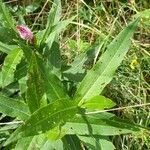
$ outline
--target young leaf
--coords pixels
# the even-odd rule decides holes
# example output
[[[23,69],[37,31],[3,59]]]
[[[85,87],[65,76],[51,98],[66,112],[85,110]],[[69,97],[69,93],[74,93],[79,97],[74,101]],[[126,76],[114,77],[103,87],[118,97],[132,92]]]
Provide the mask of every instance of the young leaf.
[[[77,107],[75,103],[66,99],[62,99],[61,101],[59,100],[49,104],[49,105],[46,106],[41,108],[32,114],[30,118],[11,135],[9,139],[5,142],[6,145],[18,139],[23,137],[32,136],[44,133],[45,132],[56,127],[56,126],[60,125],[68,120],[74,116],[77,110]]]
[[[13,117],[17,117],[18,119],[25,120],[28,118],[29,118],[30,115],[29,110],[27,105],[21,101],[20,101],[16,99],[10,98],[5,96],[0,93],[0,113],[3,113],[9,116]]]
[[[98,109],[102,110],[108,108],[114,107],[116,104],[111,100],[103,96],[99,95],[97,96],[95,96],[89,100],[84,102],[81,106],[82,107],[88,109]]]
[[[114,39],[108,47],[105,53],[103,54],[102,55],[97,63],[87,74],[79,86],[76,93],[76,97],[80,97],[82,101],[85,101],[95,96],[100,94],[104,88],[111,80],[115,71],[120,64],[127,52],[129,48],[130,44],[130,39],[132,36],[138,24],[139,20],[139,18],[131,23]]]
[[[36,57],[34,53],[32,53],[32,56],[28,72],[27,89],[27,102],[31,113],[33,113],[35,111],[39,108],[40,108],[40,102],[44,93],[44,87],[43,82],[39,68],[38,64],[37,63]]]
[[[4,64],[2,68],[2,72],[1,76],[2,80],[2,85],[0,86],[4,87],[11,83],[12,81],[13,83],[14,78],[14,74],[17,64],[19,64],[21,60],[22,56],[23,58],[23,53],[21,49],[17,48],[19,49],[15,49],[8,54],[5,59]]]

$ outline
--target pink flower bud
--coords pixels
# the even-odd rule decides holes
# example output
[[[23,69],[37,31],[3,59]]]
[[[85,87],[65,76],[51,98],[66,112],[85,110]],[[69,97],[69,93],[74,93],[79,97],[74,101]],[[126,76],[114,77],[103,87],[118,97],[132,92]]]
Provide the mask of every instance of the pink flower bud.
[[[17,25],[16,27],[19,34],[21,38],[28,41],[33,44],[34,42],[34,37],[32,32],[27,26],[23,25]]]

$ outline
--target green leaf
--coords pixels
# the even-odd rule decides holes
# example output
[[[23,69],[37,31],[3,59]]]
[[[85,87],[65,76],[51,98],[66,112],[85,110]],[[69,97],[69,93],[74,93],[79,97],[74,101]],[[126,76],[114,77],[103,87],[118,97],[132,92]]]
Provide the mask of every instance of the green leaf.
[[[66,99],[62,99],[61,101],[59,100],[49,104],[49,105],[46,106],[41,108],[32,114],[30,118],[21,126],[14,132],[6,142],[5,145],[6,145],[14,141],[23,137],[32,136],[44,133],[49,130],[54,128],[61,124],[66,122],[68,120],[74,116],[77,110],[77,107],[75,103]]]
[[[49,13],[48,19],[46,27],[46,29],[42,38],[41,43],[42,44],[47,38],[51,32],[53,26],[59,22],[61,15],[61,1],[59,0],[54,0],[54,2],[51,9]]]
[[[120,64],[127,52],[129,48],[130,44],[130,39],[132,36],[138,24],[139,20],[139,18],[131,23],[114,39],[108,47],[106,51],[107,52],[104,52],[97,63],[87,74],[79,86],[76,93],[76,97],[80,97],[82,101],[86,101],[88,99],[92,98],[92,97],[100,94],[106,85],[110,82],[113,77],[115,71]]]
[[[16,99],[10,98],[5,96],[0,93],[0,113],[3,113],[9,116],[13,117],[17,117],[18,119],[25,120],[28,118],[29,118],[30,115],[29,110],[27,105],[21,101],[20,101]]]
[[[14,150],[28,150],[39,149],[40,148],[45,144],[46,140],[45,136],[43,135],[36,135],[38,136],[33,136],[19,139],[16,145]]]
[[[14,34],[13,30],[7,27],[0,26],[0,41],[5,44],[11,45],[15,45],[16,44],[14,40],[15,39],[17,38],[15,32]]]
[[[96,96],[95,96],[89,100],[84,102],[81,106],[81,107],[89,109],[98,109],[102,110],[108,108],[114,107],[116,104],[110,99],[100,95]]]
[[[62,137],[63,145],[64,150],[81,150],[82,149],[80,140],[79,139],[76,135],[67,135],[63,137],[63,139]]]
[[[54,26],[53,27],[51,32],[48,36],[45,42],[46,45],[44,49],[44,53],[45,57],[48,56],[49,56],[51,47],[52,47],[53,42],[57,39],[57,37],[66,27],[66,26],[70,24],[75,17],[72,17],[72,18],[62,21],[61,21],[57,24]]]
[[[70,68],[66,70],[63,72],[63,76],[69,80],[75,82],[81,82],[84,77],[86,74],[86,69],[84,68],[88,68],[92,66],[90,65],[93,64],[93,61],[95,57],[98,50],[98,47],[96,46],[94,46],[90,48],[89,49],[75,57],[74,61],[70,64]]]
[[[83,144],[89,149],[87,150],[115,150],[115,148],[112,142],[111,141],[110,142],[108,138],[97,136],[91,136],[93,137],[85,136],[79,136],[80,140],[84,142]]]
[[[137,132],[142,131],[142,128],[137,125],[131,123],[127,121],[124,121],[118,118],[114,115],[110,113],[100,113],[102,114],[91,115],[81,116],[83,115],[78,115],[69,122],[66,123],[63,127],[64,131],[66,129],[67,134],[87,135],[91,135],[89,136],[96,135],[105,135],[103,136],[117,135],[130,133],[134,133]]]
[[[39,107],[40,109],[40,102],[42,98],[42,97],[44,94],[44,87],[43,82],[39,68],[38,64],[37,63],[36,56],[33,52],[32,55],[32,56],[28,72],[27,89],[27,102],[31,113],[32,113],[38,109]]]
[[[15,45],[8,45],[1,42],[0,43],[0,51],[7,54],[11,52],[12,50],[17,48],[17,46]]]
[[[63,147],[63,142],[60,140],[53,141],[47,140],[47,142],[39,149],[42,150],[64,150]]]
[[[17,64],[19,64],[21,60],[22,56],[23,58],[23,53],[21,49],[15,49],[12,51],[6,56],[3,67],[2,68],[2,72],[1,77],[2,75],[1,79],[2,77],[2,85],[0,86],[4,87],[8,85],[9,84],[14,81],[14,74]]]
[[[12,28],[15,32],[16,31],[14,23],[14,21],[8,10],[3,3],[2,0],[0,0],[0,13],[2,13],[2,16],[4,20],[5,24],[8,28]]]
[[[58,80],[57,76],[52,73],[51,70],[48,65],[43,62],[43,59],[42,61],[39,57],[38,59],[38,63],[42,77],[44,81],[44,83],[45,91],[49,100],[50,101],[54,101],[59,99],[68,98],[68,96],[65,90],[64,89],[63,85],[59,79]]]

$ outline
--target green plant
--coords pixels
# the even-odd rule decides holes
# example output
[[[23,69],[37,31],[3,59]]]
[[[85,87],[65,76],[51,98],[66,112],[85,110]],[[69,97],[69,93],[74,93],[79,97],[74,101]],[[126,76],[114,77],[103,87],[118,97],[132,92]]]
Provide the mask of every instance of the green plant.
[[[139,21],[139,19],[137,19],[132,22],[108,45],[106,50],[89,70],[86,64],[88,61],[92,61],[91,52],[96,51],[101,47],[92,48],[77,56],[71,66],[63,66],[62,63],[58,39],[60,32],[76,17],[66,20],[60,21],[61,4],[59,0],[55,0],[51,10],[49,13],[46,29],[39,31],[34,35],[36,40],[33,42],[27,41],[20,38],[15,26],[14,20],[9,13],[2,2],[0,0],[0,10],[5,21],[1,27],[11,32],[13,37],[8,43],[4,41],[0,43],[0,50],[7,55],[4,61],[0,75],[1,79],[0,83],[1,87],[0,100],[0,112],[5,115],[13,117],[12,121],[1,128],[0,131],[3,137],[1,145],[7,148],[24,149],[32,149],[32,147],[43,149],[82,149],[85,147],[89,149],[111,149],[115,149],[108,136],[140,132],[144,130],[144,128],[126,121],[120,119],[112,113],[101,112],[97,114],[97,110],[102,110],[111,108],[115,106],[115,104],[112,100],[100,95],[105,86],[110,82],[116,69],[120,64],[129,49],[130,43],[130,39],[135,31]],[[11,129],[16,129],[12,134]]]

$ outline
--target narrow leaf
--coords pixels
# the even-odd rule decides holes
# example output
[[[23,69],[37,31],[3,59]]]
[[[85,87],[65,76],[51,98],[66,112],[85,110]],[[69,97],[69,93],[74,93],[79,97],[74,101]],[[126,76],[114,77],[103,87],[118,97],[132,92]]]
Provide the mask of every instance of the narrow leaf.
[[[96,135],[105,135],[103,136],[118,135],[122,134],[133,133],[138,132],[142,130],[139,126],[131,123],[127,121],[124,121],[116,117],[116,116],[109,113],[102,113],[100,114],[94,115],[90,115],[82,116],[78,115],[73,119],[69,122],[66,123],[63,127],[63,129],[66,129],[68,135],[69,134],[86,135],[91,135],[89,136]]]
[[[59,22],[61,15],[61,1],[59,0],[54,0],[54,2],[51,9],[49,13],[48,19],[45,31],[41,41],[42,44],[47,38],[51,32],[53,26]]]
[[[103,54],[102,55],[97,63],[87,74],[83,80],[78,88],[76,93],[76,97],[79,97],[83,100],[81,101],[85,101],[88,99],[92,98],[92,97],[100,94],[104,88],[111,80],[115,71],[120,64],[127,52],[129,48],[130,44],[130,39],[132,36],[138,24],[139,20],[139,18],[131,23],[114,39],[108,47],[105,53]]]
[[[32,56],[28,72],[27,89],[27,102],[31,113],[32,113],[38,109],[39,107],[40,109],[40,102],[44,93],[44,87],[43,82],[40,71],[39,70],[39,69],[36,58],[35,54],[33,52]]]
[[[0,0],[0,11],[2,14],[2,16],[5,22],[6,22],[6,26],[9,28],[12,28],[15,32],[16,30],[14,25],[14,21],[8,10],[3,3],[2,0]]]
[[[2,85],[0,86],[4,87],[11,83],[12,81],[13,83],[14,78],[14,74],[17,64],[19,64],[21,60],[22,56],[23,58],[23,53],[21,49],[15,49],[12,51],[6,56],[3,67],[2,68],[2,76],[1,74],[2,78],[1,76],[2,80]]]
[[[39,58],[38,59],[38,63],[42,77],[44,81],[44,83],[45,91],[49,100],[50,101],[54,101],[59,99],[63,99],[64,97],[64,99],[68,98],[68,96],[65,90],[64,89],[63,84],[61,82],[57,77],[57,76],[52,73],[51,70],[48,65],[43,62],[44,61]]]
[[[28,106],[24,103],[23,102],[16,99],[10,98],[5,96],[1,94],[0,95],[0,113],[3,113],[9,116],[13,117],[17,117],[18,119],[25,120],[30,117]]]

